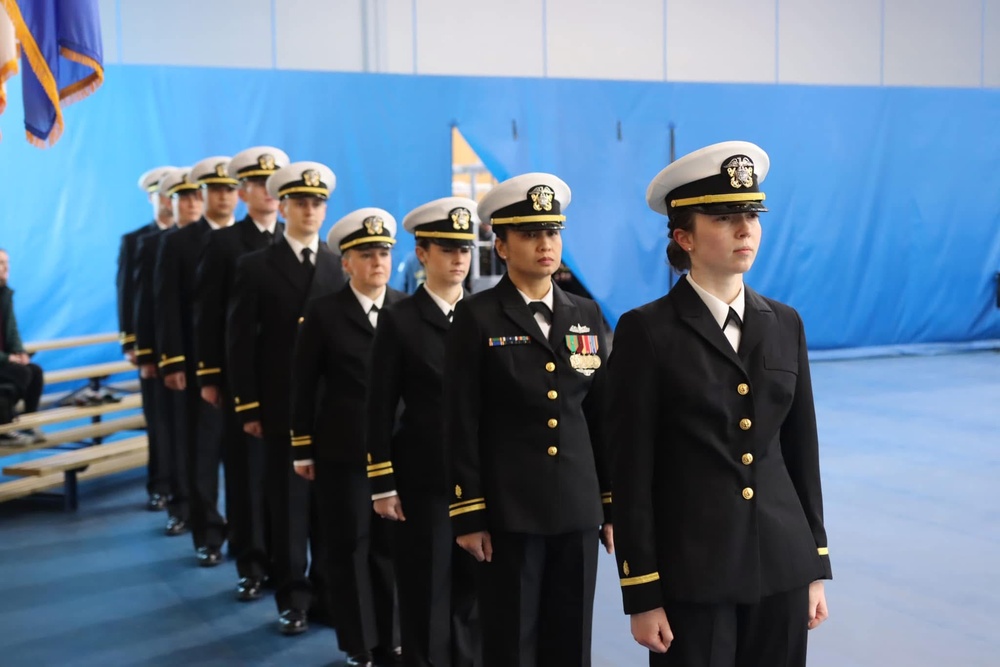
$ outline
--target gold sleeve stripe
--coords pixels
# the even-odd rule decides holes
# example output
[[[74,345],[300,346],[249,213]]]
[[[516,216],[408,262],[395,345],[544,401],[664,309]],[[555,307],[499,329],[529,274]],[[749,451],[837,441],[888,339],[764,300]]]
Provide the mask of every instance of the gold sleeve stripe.
[[[168,365],[175,363],[183,362],[185,360],[185,356],[181,355],[182,356],[178,356],[165,359],[159,362],[158,367],[162,368]]]
[[[641,576],[625,578],[620,579],[620,585],[623,587],[638,585],[654,582],[659,580],[660,576],[658,572],[653,573]]]
[[[145,355],[152,354],[154,350],[150,349],[140,349],[135,351],[136,355]]]
[[[369,464],[366,469],[370,472],[381,469],[393,467],[391,461],[384,462],[373,464]]]
[[[374,471],[368,471],[368,477],[371,478],[393,474],[394,474],[394,470],[391,467],[383,469]]]
[[[253,402],[248,404],[240,405],[235,407],[235,412],[239,413],[245,411],[261,407],[259,402]]]
[[[612,498],[610,494],[609,494],[605,496],[602,496],[602,504],[612,504]]]
[[[293,447],[298,446],[308,446],[312,445],[312,441],[310,437],[309,439],[298,441],[294,440],[290,443]]]
[[[213,374],[217,374],[221,373],[221,368],[207,368],[205,369],[200,369],[196,371],[196,376],[203,376]]]
[[[456,509],[449,510],[449,517],[454,517],[463,514],[475,511],[483,510],[487,507],[485,503],[480,503],[473,505]]]
[[[291,440],[293,441],[297,441],[305,439],[311,439],[311,435],[307,434],[303,435],[297,436],[291,434]]]
[[[829,549],[826,547],[822,547],[817,549],[818,553],[818,555],[823,556],[828,556],[829,554]]]
[[[449,505],[449,509],[453,509],[468,505],[485,502],[485,497],[481,497],[454,503]]]

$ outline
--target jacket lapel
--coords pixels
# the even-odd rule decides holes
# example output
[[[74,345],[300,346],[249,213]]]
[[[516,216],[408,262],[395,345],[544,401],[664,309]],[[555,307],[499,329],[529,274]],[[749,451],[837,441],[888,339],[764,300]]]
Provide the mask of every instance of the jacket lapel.
[[[709,310],[685,277],[682,277],[671,291],[670,295],[682,320],[724,356],[742,369],[742,362]]]
[[[495,288],[505,315],[521,328],[524,332],[530,334],[532,338],[552,351],[552,346],[542,333],[541,329],[536,321],[532,312],[528,307],[506,273],[498,283]]]
[[[261,249],[267,245],[263,237],[250,217],[248,216],[237,224],[240,229],[240,236],[242,245],[249,251]]]
[[[346,314],[348,320],[352,322],[355,326],[371,335],[374,335],[374,330],[368,317],[348,283],[339,293],[339,298],[341,302],[341,306]]]
[[[766,331],[775,325],[773,310],[761,296],[745,285],[745,309],[739,349],[739,356],[742,361],[746,362],[754,350],[765,337]]]
[[[309,291],[309,299],[324,295],[327,290],[334,289],[340,285],[341,272],[337,256],[332,253],[324,242],[320,242],[319,248],[316,257],[316,265]]]
[[[300,292],[305,292],[308,288],[308,277],[291,247],[283,238],[281,242],[270,247],[269,260],[279,273],[283,276]]]
[[[434,327],[445,331],[450,327],[450,322],[438,306],[427,292],[426,287],[423,285],[417,289],[413,296],[419,312],[422,319]]]
[[[560,342],[566,334],[570,326],[579,322],[579,309],[575,303],[570,300],[559,286],[553,282],[553,314],[549,338],[553,348],[558,349]]]

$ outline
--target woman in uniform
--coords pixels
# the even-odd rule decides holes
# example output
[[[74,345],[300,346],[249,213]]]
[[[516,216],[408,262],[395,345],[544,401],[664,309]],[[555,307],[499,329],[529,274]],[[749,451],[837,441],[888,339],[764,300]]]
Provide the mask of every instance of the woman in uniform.
[[[461,301],[447,341],[444,381],[445,440],[450,458],[453,486],[449,512],[458,544],[480,561],[479,572],[484,664],[488,667],[589,667],[599,535],[612,550],[610,476],[602,438],[604,341],[601,311],[594,301],[563,292],[551,279],[561,264],[563,213],[570,200],[570,189],[552,174],[532,173],[514,177],[494,187],[479,203],[479,215],[493,224],[496,252],[507,264],[507,273],[496,286]]]
[[[795,309],[757,294],[743,283],[743,275],[753,265],[761,238],[760,213],[766,211],[759,186],[767,174],[770,159],[762,149],[748,142],[725,142],[701,149],[674,162],[654,178],[647,191],[648,206],[669,217],[668,259],[675,270],[688,272],[666,296],[625,314],[619,322],[609,366],[609,446],[616,452],[613,478],[618,566],[625,613],[630,615],[633,638],[650,650],[650,665],[697,667],[788,667],[805,665],[807,629],[820,625],[827,615],[823,583],[831,574],[822,507],[817,432],[803,323]]]
[[[421,205],[405,216],[402,227],[416,236],[416,254],[426,279],[413,294],[384,312],[373,342],[367,413],[368,474],[376,514],[386,519],[399,522],[396,534],[395,567],[399,600],[403,663],[409,667],[472,667],[478,663],[479,647],[474,617],[475,605],[474,559],[454,543],[448,510],[450,496],[442,429],[443,405],[442,386],[446,338],[456,306],[464,295],[462,284],[468,274],[475,240],[476,202],[468,198],[446,197]],[[399,402],[405,406],[396,427]]]

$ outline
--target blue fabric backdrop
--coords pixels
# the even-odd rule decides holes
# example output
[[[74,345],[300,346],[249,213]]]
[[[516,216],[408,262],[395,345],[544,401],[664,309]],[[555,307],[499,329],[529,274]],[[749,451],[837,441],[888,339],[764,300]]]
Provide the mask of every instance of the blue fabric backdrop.
[[[375,204],[401,217],[416,204],[451,193],[450,127],[455,124],[499,179],[528,170],[554,171],[574,189],[565,235],[565,258],[601,303],[612,325],[625,310],[656,298],[668,289],[665,219],[645,208],[645,185],[668,161],[670,124],[675,124],[678,156],[713,141],[741,138],[759,143],[771,156],[762,252],[747,281],[759,291],[799,308],[814,350],[1000,339],[1000,311],[994,306],[995,274],[1000,266],[1000,170],[997,163],[1000,91],[694,84],[408,76],[112,66],[100,92],[66,112],[67,133],[53,149],[30,148],[18,134],[19,91],[13,86],[0,149],[0,245],[11,252],[19,320],[26,340],[117,330],[113,285],[119,236],[149,220],[149,205],[134,184],[139,173],[156,164],[190,164],[209,154],[232,154],[250,145],[269,143],[285,148],[293,160],[314,159],[330,165],[339,177],[323,234],[342,213]],[[92,358],[96,351],[64,352],[59,365]],[[397,264],[413,246],[404,232],[395,252]]]

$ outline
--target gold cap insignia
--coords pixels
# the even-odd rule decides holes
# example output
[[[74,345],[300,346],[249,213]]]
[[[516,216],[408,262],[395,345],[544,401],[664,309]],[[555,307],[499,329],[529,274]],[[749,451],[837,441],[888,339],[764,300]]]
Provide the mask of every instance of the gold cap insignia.
[[[374,236],[382,235],[384,228],[384,222],[382,218],[378,216],[369,216],[363,220],[363,225],[369,235]]]
[[[310,168],[302,173],[302,179],[305,185],[309,187],[320,187],[321,179],[319,172]]]
[[[459,485],[455,485],[455,494],[457,498],[461,498],[462,496],[462,489]]]
[[[733,156],[725,165],[726,170],[730,178],[730,184],[735,190],[741,187],[751,188],[753,185],[753,177],[754,165],[751,159],[746,156]]]
[[[221,162],[216,164],[215,168],[215,172],[218,177],[226,178],[228,175],[226,169],[226,162]]]
[[[545,185],[538,185],[529,190],[528,195],[532,202],[535,211],[551,211],[554,194],[553,189]]]
[[[275,170],[275,160],[274,156],[268,153],[264,153],[258,157],[258,165],[260,169],[267,170]]]
[[[623,572],[626,577],[630,574],[630,569],[627,561],[623,561]]]
[[[450,218],[452,222],[452,225],[455,230],[468,230],[470,225],[471,215],[470,211],[466,208],[460,207],[453,209],[450,213]]]

